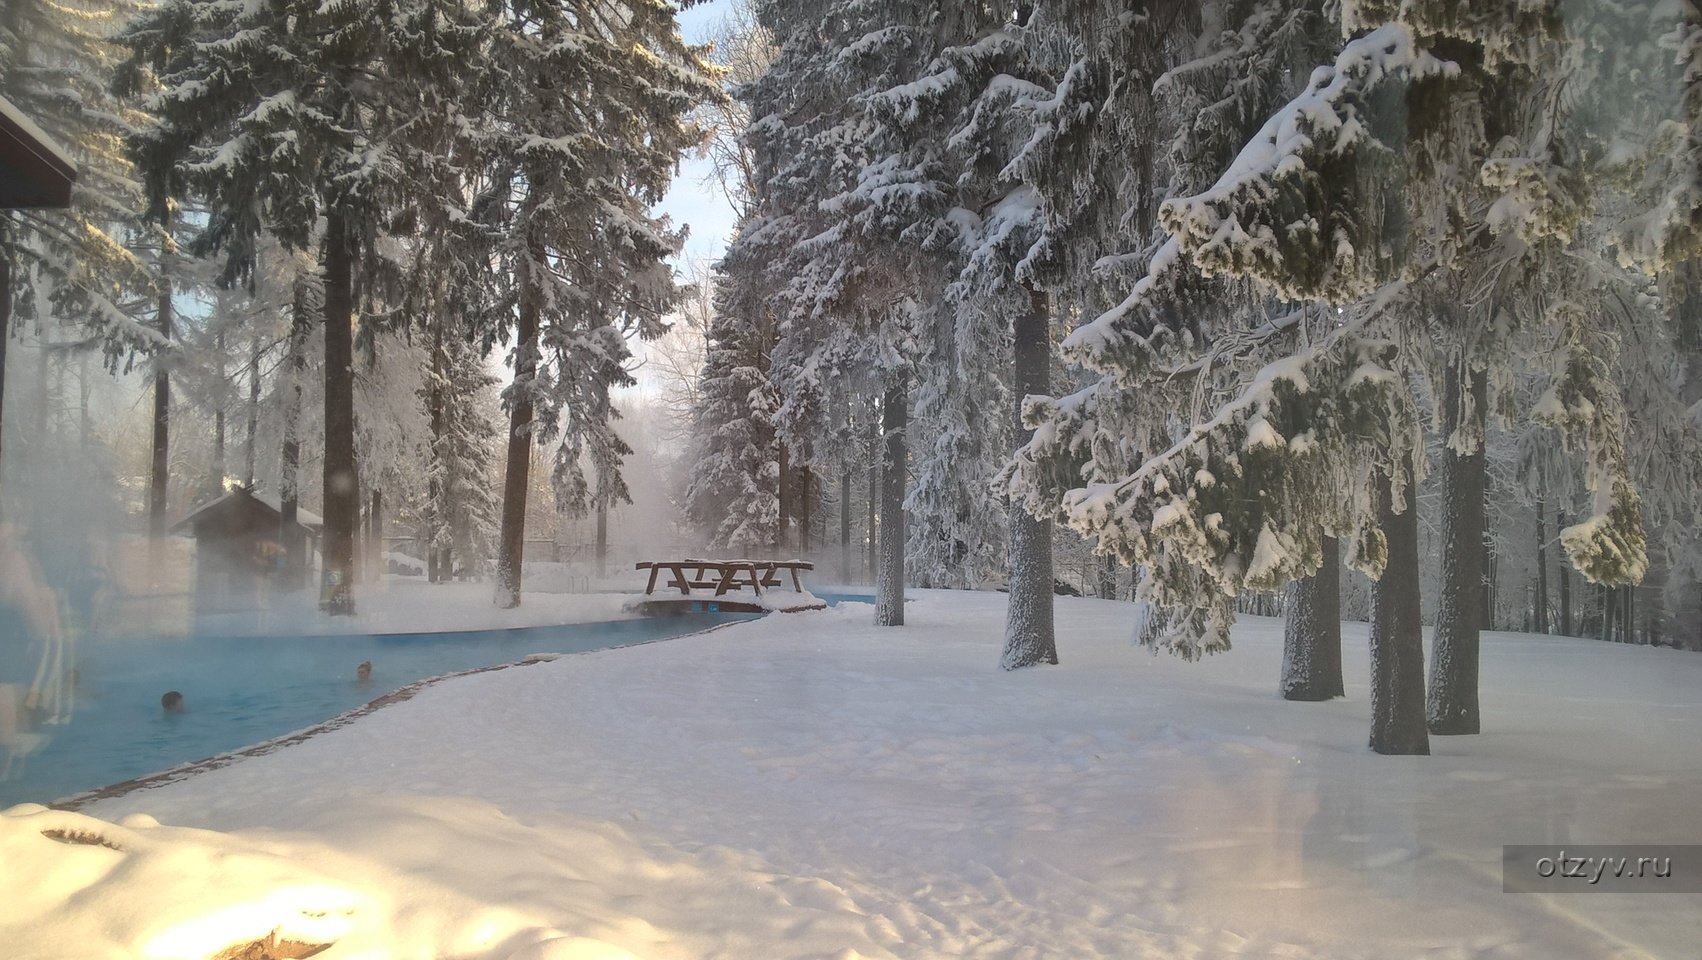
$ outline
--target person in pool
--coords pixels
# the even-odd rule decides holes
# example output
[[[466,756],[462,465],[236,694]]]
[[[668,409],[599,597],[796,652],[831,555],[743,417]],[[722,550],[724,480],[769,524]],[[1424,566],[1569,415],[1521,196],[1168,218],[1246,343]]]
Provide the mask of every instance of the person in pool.
[[[370,661],[362,661],[357,668],[357,681],[364,682],[370,681],[372,672],[372,665]]]
[[[166,692],[160,699],[162,709],[167,713],[184,713],[184,698],[180,692],[174,690]]]

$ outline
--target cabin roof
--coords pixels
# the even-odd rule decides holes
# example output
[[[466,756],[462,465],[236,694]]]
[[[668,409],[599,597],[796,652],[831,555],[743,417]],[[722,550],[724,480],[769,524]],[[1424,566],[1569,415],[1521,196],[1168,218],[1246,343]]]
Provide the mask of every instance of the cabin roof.
[[[189,512],[172,526],[172,532],[181,533],[194,525],[195,521],[212,512],[228,509],[233,501],[241,499],[250,501],[268,510],[281,520],[281,501],[271,494],[258,494],[239,486],[229,492],[202,505]],[[319,515],[298,506],[296,522],[310,532],[316,532],[323,527],[324,521]]]
[[[72,185],[77,178],[76,164],[67,152],[50,138],[44,131],[6,99],[0,96],[0,209],[61,208],[69,205]]]

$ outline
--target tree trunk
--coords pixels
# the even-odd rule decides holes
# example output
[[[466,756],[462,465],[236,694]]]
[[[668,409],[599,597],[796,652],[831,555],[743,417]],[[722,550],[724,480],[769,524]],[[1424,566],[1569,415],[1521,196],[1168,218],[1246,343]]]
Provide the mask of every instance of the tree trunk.
[[[507,465],[497,567],[496,605],[505,608],[518,607],[521,602],[525,516],[534,428],[534,405],[532,394],[539,355],[538,345],[541,280],[533,276],[533,271],[542,269],[545,253],[539,240],[533,239],[528,242],[528,264],[522,274],[515,359],[515,372],[507,453]]]
[[[292,322],[286,363],[288,367],[283,416],[283,437],[280,466],[280,538],[285,550],[284,588],[293,591],[305,585],[308,562],[305,534],[298,522],[299,499],[300,421],[306,365],[305,347],[312,326],[306,304],[308,280],[298,275],[295,282],[292,304]]]
[[[841,461],[839,490],[840,502],[839,518],[840,560],[840,576],[844,582],[849,583],[851,579],[850,563],[851,495],[851,476],[849,462]]]
[[[353,584],[356,571],[356,530],[359,520],[359,492],[354,440],[353,382],[353,334],[354,312],[353,269],[357,244],[340,206],[333,204],[327,211],[325,272],[324,387],[325,446],[322,472],[323,498],[323,568],[320,607],[330,615],[352,615],[355,611]]]
[[[380,582],[387,569],[387,562],[384,556],[383,535],[383,511],[382,494],[380,488],[374,486],[371,492],[368,520],[369,546],[368,554],[371,558],[371,582]]]
[[[444,513],[445,502],[442,458],[446,425],[444,406],[445,355],[444,350],[444,316],[440,313],[434,318],[432,332],[430,385],[426,395],[432,442],[430,449],[432,466],[428,481],[428,502],[426,512],[426,554],[428,582],[436,584],[449,578],[440,561],[446,520]]]
[[[867,441],[868,459],[867,493],[865,516],[867,532],[866,580],[871,584],[875,583],[877,567],[877,513],[880,494],[881,454],[875,421],[877,411],[872,409]]]
[[[788,528],[790,521],[791,504],[789,495],[790,479],[789,449],[785,441],[777,442],[778,452],[778,473],[777,484],[778,522],[774,535],[773,548],[777,556],[784,555],[788,542]]]
[[[882,425],[884,448],[880,496],[879,565],[877,582],[875,624],[883,626],[901,626],[904,621],[905,551],[905,527],[903,504],[907,481],[907,374],[893,373],[884,394]]]
[[[1539,634],[1549,634],[1548,606],[1549,598],[1546,541],[1547,535],[1544,500],[1538,499],[1536,506],[1536,532],[1537,538],[1535,604],[1533,629]]]
[[[1557,579],[1559,587],[1559,601],[1560,631],[1563,636],[1575,636],[1570,583],[1570,572],[1567,561],[1562,550],[1557,567]],[[1557,512],[1555,525],[1557,533],[1565,527],[1565,516]]]
[[[1471,455],[1461,455],[1445,444],[1442,453],[1442,483],[1444,490],[1443,543],[1441,557],[1442,592],[1434,631],[1427,706],[1428,730],[1435,735],[1477,734],[1480,730],[1478,698],[1479,648],[1479,611],[1488,609],[1479,596],[1483,588],[1483,571],[1479,566],[1487,551],[1484,523],[1485,485],[1485,452],[1480,441]],[[1446,428],[1450,434],[1461,424],[1462,403],[1469,404],[1475,434],[1481,436],[1486,394],[1486,372],[1462,370],[1458,364],[1450,364],[1445,376],[1444,405]]]
[[[1317,572],[1291,585],[1286,607],[1283,658],[1280,691],[1284,699],[1298,701],[1322,701],[1344,696],[1342,675],[1339,542],[1333,536],[1322,539],[1322,562]]]
[[[798,520],[798,549],[801,557],[806,558],[811,554],[812,548],[811,525],[813,518],[811,487],[812,473],[808,467],[803,467],[797,470],[796,509]]]
[[[1404,474],[1405,506],[1398,514],[1394,510],[1391,477],[1378,476],[1376,493],[1379,522],[1387,542],[1388,561],[1374,588],[1370,639],[1372,724],[1369,745],[1378,754],[1429,754],[1425,719],[1425,688],[1419,579],[1416,507],[1410,462],[1404,456],[1398,468]]]
[[[226,470],[226,403],[228,396],[225,381],[226,372],[225,361],[225,336],[220,332],[215,340],[217,388],[218,392],[215,409],[214,447],[209,479],[209,491],[214,497],[223,493]]]
[[[1496,570],[1496,559],[1493,540],[1488,524],[1488,502],[1491,492],[1486,472],[1480,469],[1482,498],[1478,508],[1479,524],[1481,531],[1479,592],[1480,612],[1478,626],[1480,630],[1494,630]],[[1445,450],[1444,470],[1450,453]]]
[[[1009,506],[1009,603],[1001,665],[1006,671],[1044,663],[1058,664],[1054,632],[1052,531],[1050,519],[1038,519],[1017,503]],[[1026,395],[1047,393],[1051,356],[1047,294],[1030,288],[1030,308],[1016,319],[1013,332],[1013,377],[1014,435],[1018,447],[1032,437],[1034,431],[1023,428],[1021,406]]]
[[[1615,640],[1614,631],[1616,616],[1614,603],[1616,591],[1604,585],[1599,588],[1601,603],[1600,639],[1604,642],[1611,642]]]
[[[173,301],[170,276],[163,263],[168,254],[170,225],[168,221],[162,229],[168,233],[162,240],[160,290],[157,300],[156,327],[163,342],[156,350],[153,392],[153,419],[152,452],[149,489],[149,537],[157,543],[165,534],[168,499],[170,382],[166,367],[166,349],[173,335]]]
[[[1097,574],[1096,595],[1103,599],[1114,599],[1117,585],[1118,565],[1116,557],[1109,553],[1100,557]]]
[[[80,351],[78,358],[79,412],[79,447],[86,454],[90,449],[92,438],[92,423],[89,405],[92,390],[89,374],[88,351]]]
[[[608,537],[608,513],[606,503],[600,502],[596,505],[595,554],[597,575],[600,579],[607,576],[606,572]]]
[[[260,396],[260,373],[261,343],[258,337],[253,342],[248,365],[248,377],[249,395],[246,413],[246,429],[244,451],[245,468],[244,473],[244,486],[251,490],[254,486],[256,473],[256,441],[257,425]]]

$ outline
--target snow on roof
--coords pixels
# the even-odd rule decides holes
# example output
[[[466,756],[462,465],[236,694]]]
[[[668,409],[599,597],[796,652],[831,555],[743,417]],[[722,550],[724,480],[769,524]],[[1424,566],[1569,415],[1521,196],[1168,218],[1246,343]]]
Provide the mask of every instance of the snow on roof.
[[[68,170],[75,171],[78,167],[68,153],[61,147],[38,126],[4,97],[0,97],[0,113],[30,136]]]
[[[172,530],[178,530],[191,523],[196,517],[218,505],[240,495],[246,495],[276,512],[282,514],[281,501],[273,495],[254,493],[238,486],[224,495],[209,501],[192,510],[173,525]],[[319,515],[298,506],[297,511],[297,523],[310,529],[323,527],[324,521]]]

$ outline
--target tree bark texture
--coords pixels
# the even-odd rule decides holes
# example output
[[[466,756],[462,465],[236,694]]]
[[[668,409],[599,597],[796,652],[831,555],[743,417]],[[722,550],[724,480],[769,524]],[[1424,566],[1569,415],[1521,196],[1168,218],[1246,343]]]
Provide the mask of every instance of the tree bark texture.
[[[1324,537],[1322,543],[1322,563],[1317,572],[1292,584],[1286,604],[1283,658],[1280,691],[1284,699],[1296,701],[1322,701],[1344,696],[1342,673],[1340,596],[1340,549],[1336,537]]]
[[[1478,696],[1479,654],[1479,610],[1488,608],[1481,598],[1484,571],[1480,565],[1486,555],[1484,515],[1485,491],[1485,454],[1481,442],[1472,454],[1463,456],[1445,445],[1442,452],[1443,540],[1441,559],[1441,597],[1434,629],[1426,713],[1429,732],[1436,735],[1466,735],[1480,732]],[[1445,375],[1444,398],[1445,422],[1450,433],[1460,424],[1462,401],[1470,404],[1470,412],[1480,437],[1486,396],[1486,372],[1462,370],[1458,364],[1451,364]]]
[[[877,515],[880,496],[881,454],[879,439],[875,422],[877,418],[875,410],[871,410],[871,417],[867,441],[868,457],[867,491],[865,517],[867,532],[866,578],[872,585],[876,579],[878,542]]]
[[[1410,463],[1403,459],[1397,468],[1405,474],[1406,503],[1400,513],[1394,511],[1390,477],[1382,476],[1377,480],[1376,498],[1380,525],[1386,539],[1388,559],[1382,575],[1374,586],[1370,643],[1371,699],[1372,724],[1369,745],[1378,754],[1408,755],[1429,753],[1426,718],[1416,510]]]
[[[510,426],[497,569],[496,605],[505,608],[518,607],[521,602],[525,515],[534,427],[534,404],[531,392],[537,370],[541,280],[530,275],[545,258],[540,242],[532,241],[529,245],[530,266],[522,277],[515,358],[515,391],[510,408]]]
[[[324,388],[325,449],[322,468],[323,508],[321,608],[331,615],[352,615],[355,611],[353,584],[356,571],[356,532],[360,511],[357,466],[355,456],[353,396],[353,326],[355,319],[353,268],[357,253],[352,233],[340,206],[333,204],[327,211],[325,271]]]
[[[1008,671],[1043,663],[1058,664],[1054,630],[1052,528],[1050,519],[1037,519],[1014,502],[1009,508],[1009,602],[1001,666]],[[1042,291],[1030,289],[1030,309],[1018,317],[1014,325],[1013,418],[1016,442],[1019,447],[1034,435],[1021,422],[1021,406],[1026,395],[1047,393],[1051,358],[1048,299]]]
[[[299,496],[300,428],[303,388],[307,364],[305,350],[312,323],[307,310],[306,278],[297,277],[293,293],[291,330],[286,361],[287,371],[283,417],[283,439],[280,460],[280,537],[285,549],[285,566],[283,582],[287,590],[296,590],[305,585],[308,564],[306,538],[298,522]]]
[[[907,447],[906,443],[908,375],[894,372],[890,377],[883,399],[882,429],[884,445],[880,494],[879,565],[877,576],[875,624],[883,626],[901,626],[904,622],[905,553],[905,525],[903,505],[907,483]]]
[[[153,388],[153,420],[149,499],[149,535],[156,542],[165,535],[168,500],[170,401],[170,382],[163,348],[156,354]],[[169,344],[173,334],[173,300],[169,273],[162,268],[156,310],[156,329],[165,344]],[[161,260],[167,255],[162,247]]]
[[[842,582],[851,583],[851,555],[850,542],[851,518],[851,471],[848,463],[842,463],[840,470],[839,495],[840,502],[839,517],[840,563],[840,575]]]
[[[256,474],[256,438],[259,406],[260,402],[260,374],[261,342],[257,336],[252,345],[247,371],[249,393],[246,414],[244,452],[244,486],[250,490],[254,487]]]
[[[1547,532],[1544,502],[1540,498],[1536,504],[1536,578],[1534,604],[1534,631],[1543,634],[1549,633],[1549,593],[1546,544]]]

